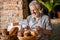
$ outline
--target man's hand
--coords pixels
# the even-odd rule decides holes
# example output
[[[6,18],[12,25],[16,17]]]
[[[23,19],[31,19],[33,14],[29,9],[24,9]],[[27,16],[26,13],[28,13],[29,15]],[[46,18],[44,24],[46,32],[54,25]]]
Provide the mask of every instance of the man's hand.
[[[26,26],[25,29],[30,29],[30,27],[28,26]]]
[[[35,28],[37,31],[41,31],[42,29],[40,26],[36,26]]]
[[[30,26],[26,25],[25,25],[23,26],[23,30],[28,29],[26,30],[30,29]]]
[[[41,31],[45,34],[47,35],[51,35],[51,30],[46,30],[40,27],[41,26],[37,26],[35,27],[36,31]]]

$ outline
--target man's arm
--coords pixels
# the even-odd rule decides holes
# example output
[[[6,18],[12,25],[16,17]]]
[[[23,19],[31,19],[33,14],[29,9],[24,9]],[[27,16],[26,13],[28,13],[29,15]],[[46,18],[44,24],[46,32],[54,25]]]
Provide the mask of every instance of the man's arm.
[[[37,26],[36,29],[37,31],[41,31],[45,34],[47,35],[51,35],[51,30],[47,30],[42,28],[39,26]]]
[[[45,24],[46,28],[41,30],[44,32],[42,33],[45,33],[47,35],[51,35],[52,31],[51,22],[48,16],[45,21],[46,26]]]
[[[45,34],[47,35],[51,35],[51,30],[52,30],[49,17],[46,17],[45,20],[45,29],[41,28],[40,26],[36,27],[38,31],[40,30],[41,31]]]
[[[51,30],[48,30],[42,29],[42,32],[47,35],[51,35]]]

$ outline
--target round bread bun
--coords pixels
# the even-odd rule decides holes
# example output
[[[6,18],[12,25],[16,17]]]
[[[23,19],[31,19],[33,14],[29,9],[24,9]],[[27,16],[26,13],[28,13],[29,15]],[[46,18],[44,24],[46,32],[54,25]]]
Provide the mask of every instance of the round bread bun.
[[[9,35],[13,36],[13,35],[17,34],[18,30],[18,27],[16,27],[12,28],[9,32]]]
[[[31,35],[34,36],[38,36],[38,33],[34,32],[36,31],[31,31]]]
[[[3,37],[5,35],[7,35],[7,29],[2,29],[2,33]]]
[[[30,30],[26,30],[24,33],[24,37],[32,36],[31,35],[31,34]]]

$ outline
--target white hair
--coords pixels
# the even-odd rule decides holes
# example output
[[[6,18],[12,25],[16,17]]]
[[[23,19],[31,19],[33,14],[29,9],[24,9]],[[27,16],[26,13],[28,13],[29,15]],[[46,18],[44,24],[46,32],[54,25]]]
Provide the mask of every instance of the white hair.
[[[29,4],[29,8],[31,6],[37,6],[35,7],[40,8],[40,6],[37,1],[33,1]]]

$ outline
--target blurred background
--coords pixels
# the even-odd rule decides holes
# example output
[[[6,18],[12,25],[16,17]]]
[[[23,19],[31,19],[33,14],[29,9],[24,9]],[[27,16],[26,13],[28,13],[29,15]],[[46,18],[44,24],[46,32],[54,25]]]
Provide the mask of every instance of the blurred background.
[[[0,32],[1,32],[2,28],[7,28],[8,24],[12,22],[13,23],[13,22],[19,22],[19,20],[23,20],[23,19],[26,19],[28,15],[31,15],[28,5],[29,6],[29,3],[34,0],[0,0]],[[54,34],[54,36],[51,37],[51,38],[54,38],[53,40],[55,40],[55,38],[53,37],[56,36],[56,35],[60,30],[59,30],[59,27],[60,27],[60,0],[53,0],[52,2],[51,0],[36,0],[41,6],[42,9],[43,9],[43,13],[47,15],[51,18],[51,22],[53,27],[52,27],[54,32],[52,33],[52,35]],[[54,6],[54,8],[50,8],[51,10],[48,10],[49,8],[47,8],[47,6],[49,7],[47,4],[51,1],[51,4],[52,6],[50,6],[50,7],[53,7],[53,6],[55,3],[58,3]],[[46,4],[47,6],[46,6],[41,3],[41,1],[45,3],[48,3]],[[58,37],[60,37],[60,33]],[[54,30],[56,30],[56,32]],[[55,35],[54,33],[56,33]],[[59,38],[58,39],[59,40]],[[50,4],[49,4],[50,5]],[[57,37],[56,37],[57,38]],[[56,40],[57,40],[57,39]]]

